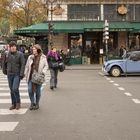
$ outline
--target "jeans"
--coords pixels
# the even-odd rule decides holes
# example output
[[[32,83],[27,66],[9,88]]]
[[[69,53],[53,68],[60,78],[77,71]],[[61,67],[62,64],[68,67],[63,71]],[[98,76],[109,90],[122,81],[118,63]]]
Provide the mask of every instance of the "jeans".
[[[57,85],[58,80],[57,79],[58,73],[58,69],[53,70],[55,69],[50,69],[51,78],[50,81],[50,87],[56,87]]]
[[[10,91],[12,104],[15,105],[16,103],[20,103],[20,96],[19,92],[20,80],[20,76],[17,74],[10,74],[6,77],[8,77],[8,80]]]
[[[32,85],[32,81],[30,79],[28,82],[28,92],[31,103],[32,104],[37,104],[38,105],[40,100],[41,94],[41,89],[42,85],[35,84],[35,91],[34,92],[36,93],[33,93]]]

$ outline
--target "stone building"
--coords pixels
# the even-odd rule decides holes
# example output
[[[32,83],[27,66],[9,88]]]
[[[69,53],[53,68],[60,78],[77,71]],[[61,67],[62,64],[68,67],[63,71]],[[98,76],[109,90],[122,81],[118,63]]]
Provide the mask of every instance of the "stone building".
[[[48,16],[48,20],[46,23],[42,23],[18,30],[15,33],[19,35],[24,35],[28,36],[30,34],[34,36],[42,31],[42,35],[48,36],[49,32],[48,24],[53,21],[53,42],[54,46],[58,49],[63,49],[65,53],[69,49],[71,53],[71,58],[76,61],[71,63],[89,63],[91,64],[100,63],[100,57],[105,54],[105,44],[103,40],[103,33],[104,23],[106,19],[109,24],[109,29],[108,50],[108,54],[109,58],[118,56],[120,46],[122,45],[128,50],[140,50],[140,0],[54,0],[53,3],[48,3],[48,9],[49,7]],[[37,29],[32,33],[32,28]]]

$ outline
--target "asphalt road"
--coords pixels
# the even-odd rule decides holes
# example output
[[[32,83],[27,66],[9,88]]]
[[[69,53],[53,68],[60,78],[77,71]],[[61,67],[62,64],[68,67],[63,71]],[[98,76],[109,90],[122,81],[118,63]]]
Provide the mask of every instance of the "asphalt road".
[[[69,69],[62,73],[59,73],[59,81],[58,88],[53,91],[49,90],[49,84],[43,88],[40,106],[40,109],[36,111],[27,110],[25,114],[21,115],[17,114],[7,115],[0,115],[0,122],[18,122],[18,124],[13,131],[0,131],[0,140],[140,140],[140,95],[139,90],[140,76],[132,76],[115,78],[103,76],[100,70],[85,70],[71,70]],[[2,108],[8,108],[10,104],[0,104]],[[22,105],[22,108],[28,108],[30,104],[28,103]]]

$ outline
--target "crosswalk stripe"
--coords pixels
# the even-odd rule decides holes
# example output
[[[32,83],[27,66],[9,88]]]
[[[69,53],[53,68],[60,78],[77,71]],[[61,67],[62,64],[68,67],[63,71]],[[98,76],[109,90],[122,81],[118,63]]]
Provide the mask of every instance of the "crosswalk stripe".
[[[10,91],[9,87],[8,82],[7,76],[6,76],[2,74],[0,74],[0,102],[1,106],[3,104],[11,104],[11,100]],[[21,104],[27,104],[29,103],[30,105],[30,101],[28,93],[28,85],[25,78],[20,82],[20,87],[19,87],[21,99]],[[0,109],[0,116],[4,116],[5,117],[9,115],[22,115],[26,113],[28,109],[29,108],[20,108],[19,110],[13,109],[15,110],[8,110],[10,109],[3,107],[5,108]],[[1,120],[0,125],[0,131],[4,132],[7,131],[14,131],[14,130],[17,126],[20,123],[18,122],[12,122],[9,120],[11,122],[2,122]],[[46,86],[48,79],[46,79],[46,81],[42,86],[41,90]]]
[[[0,87],[0,91],[8,91],[9,93],[9,88]],[[27,87],[20,87],[19,90],[27,90]]]
[[[21,114],[19,115],[24,114],[26,113],[28,109],[26,108],[22,108],[18,110],[14,109],[16,110],[3,109],[0,109],[0,115],[6,115],[17,114]]]
[[[13,131],[18,124],[20,122],[0,122],[0,131]]]
[[[0,99],[0,103],[3,104],[7,103],[11,103],[11,99]],[[28,99],[21,99],[21,103],[30,103],[30,100]]]
[[[139,104],[140,104],[140,101],[137,99],[132,99],[134,103]]]
[[[8,86],[8,81],[3,81],[5,80],[0,79],[0,84],[7,84]],[[23,85],[28,85],[27,82],[20,82],[20,85],[25,84]]]
[[[0,83],[1,86],[9,86],[8,83]],[[27,83],[21,83],[20,86],[27,86]]]
[[[0,97],[3,97],[10,96],[10,93],[0,93]],[[26,92],[22,92],[21,91],[20,96],[28,96],[28,93]]]

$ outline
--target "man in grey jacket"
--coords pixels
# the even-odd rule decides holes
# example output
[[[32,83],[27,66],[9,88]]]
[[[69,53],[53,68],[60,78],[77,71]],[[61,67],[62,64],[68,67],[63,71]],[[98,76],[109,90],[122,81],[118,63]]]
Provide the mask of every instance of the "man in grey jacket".
[[[24,76],[25,62],[24,56],[22,52],[17,51],[17,47],[16,42],[12,41],[9,44],[9,51],[6,55],[4,61],[5,62],[2,64],[6,64],[6,66],[3,71],[5,71],[7,72],[3,74],[7,74],[8,81],[10,90],[12,105],[9,109],[11,110],[16,109],[20,109],[20,102],[21,104],[20,97],[19,88],[20,84],[20,80],[23,79]]]

